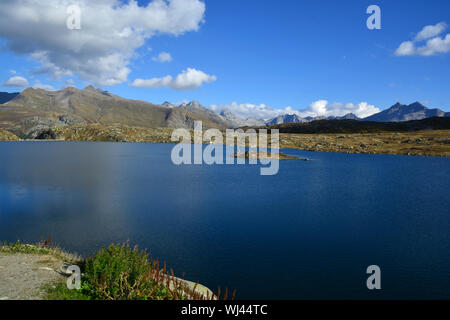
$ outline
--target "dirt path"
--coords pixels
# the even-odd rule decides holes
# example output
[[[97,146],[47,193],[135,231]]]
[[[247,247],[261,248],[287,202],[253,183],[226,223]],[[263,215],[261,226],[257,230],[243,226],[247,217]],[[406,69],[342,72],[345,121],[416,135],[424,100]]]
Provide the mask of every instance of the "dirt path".
[[[50,284],[65,278],[57,272],[63,262],[52,256],[48,255],[18,254],[6,254],[0,253],[0,300],[36,300],[43,299],[42,287],[46,284]]]

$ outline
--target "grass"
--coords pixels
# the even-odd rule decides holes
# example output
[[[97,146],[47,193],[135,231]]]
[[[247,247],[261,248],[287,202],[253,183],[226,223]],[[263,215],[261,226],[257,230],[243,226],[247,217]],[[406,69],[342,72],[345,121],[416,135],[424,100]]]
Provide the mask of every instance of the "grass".
[[[450,130],[427,130],[425,131],[419,131],[392,133],[390,132],[372,133],[332,134],[280,134],[280,144],[282,148],[291,148],[312,151],[375,154],[393,154],[423,156],[437,156],[450,157]]]
[[[173,277],[167,276],[165,270],[160,270],[158,262],[152,260],[148,253],[138,249],[138,247],[131,248],[128,242],[121,245],[112,245],[105,249],[100,250],[97,254],[90,258],[86,259],[84,267],[84,281],[85,285],[82,290],[86,292],[86,294],[95,299],[108,300],[118,300],[122,299],[131,300],[184,300],[187,296],[186,288]]]
[[[22,243],[18,241],[14,243],[3,242],[3,244],[0,243],[0,253],[7,254],[15,254],[20,253],[25,254],[48,255],[53,256],[65,262],[70,263],[77,263],[81,261],[81,257],[75,254],[66,251],[54,245],[50,245],[50,239],[45,240],[41,239],[39,243],[33,245],[27,244]]]
[[[92,300],[92,298],[81,291],[83,290],[68,290],[66,283],[57,283],[55,284],[49,284],[45,285],[42,289],[45,293],[45,299],[48,300],[53,300],[53,301],[57,300],[59,301],[74,300],[78,301],[83,300]]]
[[[173,270],[168,270],[165,263],[161,266],[158,260],[154,260],[145,250],[140,250],[137,246],[131,247],[129,242],[121,244],[113,244],[90,257],[82,259],[77,256],[67,253],[62,250],[51,245],[49,239],[34,245],[23,244],[19,242],[10,244],[3,243],[0,247],[0,253],[9,254],[21,253],[26,254],[52,255],[66,262],[78,265],[81,270],[81,290],[69,290],[65,282],[45,285],[42,289],[46,293],[45,297],[49,300],[216,300],[221,298],[220,287],[217,296],[198,284],[193,284],[175,276]],[[222,299],[228,299],[228,290],[226,289]],[[235,290],[230,298],[235,299]]]

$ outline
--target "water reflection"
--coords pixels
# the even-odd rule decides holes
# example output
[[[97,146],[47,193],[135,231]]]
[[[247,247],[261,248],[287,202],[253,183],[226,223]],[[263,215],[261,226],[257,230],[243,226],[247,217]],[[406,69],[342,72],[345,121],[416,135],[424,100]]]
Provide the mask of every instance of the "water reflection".
[[[258,166],[174,166],[170,160],[171,145],[103,143],[0,143],[0,239],[9,240],[37,241],[42,236],[49,236],[63,247],[84,254],[89,254],[110,243],[131,240],[150,250],[155,257],[165,260],[178,271],[213,288],[219,285],[238,289],[239,298],[373,298],[365,287],[365,267],[375,263],[382,267],[384,289],[381,298],[449,298],[450,248],[450,217],[449,213],[450,161],[444,158],[435,158],[311,153],[291,150],[287,153],[314,159],[309,162],[286,161],[280,163],[280,173],[275,176],[260,176]]]

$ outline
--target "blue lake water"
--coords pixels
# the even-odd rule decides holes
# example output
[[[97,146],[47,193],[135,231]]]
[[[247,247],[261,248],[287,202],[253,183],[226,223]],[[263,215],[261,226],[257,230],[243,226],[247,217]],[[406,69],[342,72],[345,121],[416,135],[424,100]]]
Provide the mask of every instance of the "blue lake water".
[[[450,298],[450,158],[382,155],[357,155],[318,153],[289,150],[284,152],[311,158],[311,162],[281,161],[278,176],[259,176],[260,167],[251,165],[215,166],[174,166],[169,158],[173,145],[151,144],[37,142],[0,143],[0,240],[34,242],[47,235],[63,248],[88,256],[109,243],[130,240],[149,250],[154,257],[164,260],[179,274],[185,272],[188,279],[198,281],[214,289],[218,286],[236,288],[240,299],[317,299],[372,298],[377,299]],[[366,286],[366,268],[370,265],[380,265],[382,291],[369,291]]]

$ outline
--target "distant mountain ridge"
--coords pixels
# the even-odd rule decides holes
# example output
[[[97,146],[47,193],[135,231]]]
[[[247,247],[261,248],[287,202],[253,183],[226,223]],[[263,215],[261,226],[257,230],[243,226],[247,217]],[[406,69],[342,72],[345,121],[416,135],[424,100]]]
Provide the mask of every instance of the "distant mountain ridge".
[[[287,114],[278,116],[270,120],[265,122],[266,125],[271,125],[289,123],[304,123],[313,121],[324,120],[362,120],[352,113],[350,113],[343,116],[339,116],[321,117],[320,116],[316,117],[305,117],[303,118],[295,114]]]
[[[230,110],[229,109],[225,109],[219,112],[216,112],[204,106],[198,101],[192,101],[190,102],[184,102],[178,105],[169,102],[165,102],[161,105],[172,108],[179,108],[194,114],[206,116],[213,122],[214,122],[220,126],[225,126],[228,128],[236,128],[248,126],[256,126],[263,125],[264,121],[259,119],[253,118],[249,118],[245,119],[237,115]]]
[[[90,86],[82,90],[72,87],[57,91],[46,91],[42,89],[28,88],[7,102],[0,105],[0,128],[8,130],[22,137],[34,138],[43,130],[53,127],[58,127],[82,124],[122,125],[147,128],[193,128],[194,121],[202,121],[205,128],[217,128],[222,129],[229,126],[219,115],[212,112],[208,113],[198,112],[194,104],[185,108],[172,108],[168,106],[157,105],[143,101],[125,99],[106,91]]]
[[[218,114],[202,105],[197,101],[192,101],[188,103],[185,103],[187,102],[181,104],[178,108],[186,111],[192,114],[196,115],[200,117],[206,117],[208,118],[210,122],[215,124],[217,128],[222,128],[229,127],[230,125],[226,120]]]
[[[416,102],[409,105],[403,105],[398,103],[387,109],[378,113],[365,118],[360,118],[352,113],[339,117],[332,116],[328,117],[307,117],[303,118],[295,114],[291,115],[288,114],[279,116],[270,120],[265,123],[267,125],[271,125],[289,123],[302,123],[321,120],[356,120],[361,121],[384,122],[403,122],[415,120],[421,120],[436,117],[450,117],[450,112],[445,112],[439,109],[430,109],[424,106],[420,102]]]
[[[351,113],[341,116],[333,117],[301,117],[297,114],[284,114],[269,120],[251,118],[245,119],[236,114],[229,108],[216,112],[204,106],[198,101],[184,102],[178,105],[166,101],[160,105],[147,102],[122,98],[107,91],[89,86],[82,90],[72,87],[57,91],[46,91],[42,89],[29,88],[20,93],[0,93],[0,129],[5,129],[12,132],[21,137],[35,138],[43,130],[54,127],[96,124],[108,126],[124,126],[148,128],[183,128],[192,129],[195,121],[202,121],[204,128],[216,128],[221,129],[230,128],[267,126],[280,125],[289,123],[300,124],[322,121],[327,121],[388,122],[402,122],[439,117],[450,117],[450,112],[445,112],[439,109],[430,109],[418,102],[408,105],[396,104],[386,110],[362,119]]]
[[[231,124],[231,126],[237,128],[246,126],[246,120],[238,116],[228,109],[224,109],[226,110],[223,110],[218,114]]]
[[[416,102],[409,105],[404,105],[397,103],[388,109],[363,119],[364,121],[387,122],[399,122],[415,120],[420,120],[428,118],[437,117],[445,117],[446,113],[439,109],[430,109],[424,106],[420,102]]]
[[[281,115],[270,120],[266,122],[266,125],[270,125],[288,123],[300,123],[307,122],[309,121],[304,118],[302,118],[295,114],[288,114],[284,115]]]
[[[352,113],[349,113],[341,117],[336,117],[333,119],[342,120],[360,120],[362,119],[356,116],[356,115]],[[331,118],[333,118],[332,116]]]
[[[253,118],[249,118],[245,119],[237,115],[230,110],[228,109],[224,109],[219,113],[221,117],[222,117],[234,128],[236,128],[248,126],[259,126],[264,124],[264,121],[259,119]]]
[[[281,133],[310,134],[326,134],[331,133],[336,134],[367,133],[394,132],[407,132],[425,130],[450,130],[450,117],[434,117],[420,120],[414,120],[398,122],[383,122],[367,121],[345,120],[320,120],[304,123],[288,123],[268,126],[271,129],[279,129]]]

